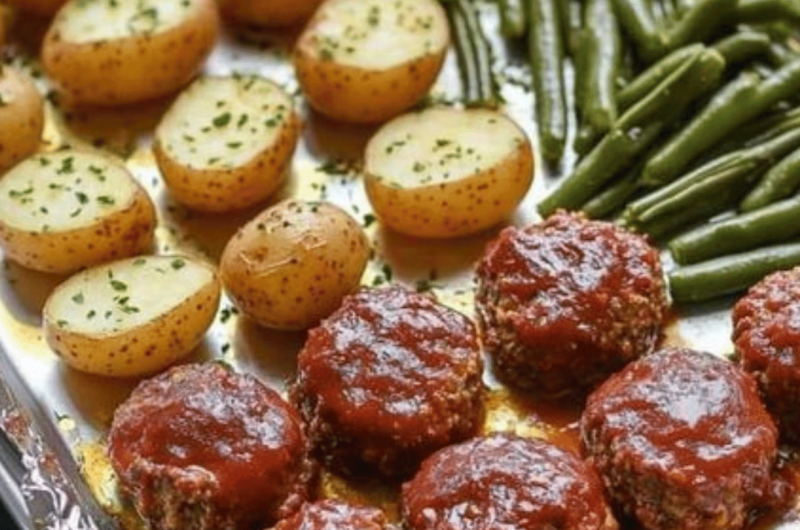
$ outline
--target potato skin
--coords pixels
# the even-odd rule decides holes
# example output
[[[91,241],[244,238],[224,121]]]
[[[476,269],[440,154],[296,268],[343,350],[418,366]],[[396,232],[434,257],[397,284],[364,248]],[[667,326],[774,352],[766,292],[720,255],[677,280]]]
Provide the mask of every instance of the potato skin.
[[[149,252],[154,242],[154,233],[157,222],[155,208],[146,191],[136,182],[136,195],[127,208],[111,214],[93,226],[61,232],[54,231],[46,233],[20,230],[5,224],[0,218],[0,243],[7,257],[28,268],[46,273],[65,274],[110,261]]]
[[[421,238],[450,238],[476,233],[493,226],[509,216],[519,204],[530,187],[533,177],[533,152],[529,142],[518,143],[517,150],[499,164],[466,179],[416,188],[398,188],[387,185],[377,176],[369,173],[365,174],[365,185],[368,196],[378,218],[386,225],[397,232]]]
[[[44,124],[44,102],[32,80],[27,75],[10,66],[1,66],[0,71],[0,95],[7,89],[13,91],[16,96],[14,100],[4,105],[0,105],[0,174],[37,151],[40,145]]]
[[[57,84],[72,104],[112,106],[141,102],[174,93],[190,81],[217,41],[220,30],[219,16],[213,0],[199,0],[200,6],[192,18],[173,28],[152,36],[140,35],[133,37],[82,43],[67,42],[61,36],[59,21],[65,11],[59,13],[44,39],[42,50],[43,65],[47,73]]]
[[[8,3],[13,6],[22,11],[38,15],[38,16],[47,17],[53,16],[67,0],[8,0]]]
[[[241,24],[252,24],[267,27],[281,27],[297,25],[308,19],[323,0],[219,0],[220,8],[224,17]]]
[[[148,323],[123,333],[92,337],[62,329],[50,318],[47,303],[44,309],[43,329],[46,342],[65,363],[77,370],[98,375],[114,377],[139,377],[154,374],[181,359],[197,346],[216,316],[221,295],[221,287],[216,272],[212,280],[173,310]]]
[[[176,200],[190,208],[203,212],[220,213],[246,208],[266,199],[281,186],[291,162],[292,156],[300,134],[300,121],[296,113],[292,113],[283,126],[280,139],[273,147],[261,153],[255,158],[245,165],[229,169],[209,170],[189,168],[175,161],[162,146],[160,141],[156,141],[153,147],[155,158],[167,186]]]
[[[239,230],[226,247],[221,258],[220,275],[225,289],[238,308],[251,319],[268,328],[291,330],[306,329],[315,325],[338,308],[344,296],[353,292],[358,286],[369,256],[369,243],[359,224],[342,210],[329,203],[288,200],[264,211]]]

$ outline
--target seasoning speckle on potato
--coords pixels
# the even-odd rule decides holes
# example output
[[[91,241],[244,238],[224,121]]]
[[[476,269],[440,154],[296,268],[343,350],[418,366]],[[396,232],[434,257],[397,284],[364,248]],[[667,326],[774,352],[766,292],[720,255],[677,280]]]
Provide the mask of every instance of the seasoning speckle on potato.
[[[288,200],[271,207],[242,227],[226,246],[221,259],[220,274],[227,293],[242,312],[256,322],[268,328],[283,329],[306,329],[315,325],[339,307],[344,296],[354,291],[358,286],[369,257],[369,244],[361,226],[343,210],[329,203]]]
[[[58,13],[45,38],[42,49],[42,58],[46,72],[58,85],[70,101],[80,104],[112,106],[139,102],[171,94],[190,81],[217,41],[219,30],[218,11],[213,0],[71,0]]]
[[[34,155],[16,166],[0,180],[0,244],[6,256],[26,267],[43,272],[63,274],[102,263],[147,252],[152,246],[156,220],[155,208],[147,193],[118,161],[101,154],[70,150]]]
[[[530,142],[521,128],[503,114],[487,110],[461,110],[446,108],[433,108],[420,112],[402,116],[388,123],[376,133],[367,146],[365,156],[365,184],[370,201],[382,222],[395,231],[413,236],[427,238],[446,238],[474,233],[490,227],[509,217],[528,191],[533,178],[533,156]]]
[[[33,81],[24,73],[10,66],[0,65],[0,175],[9,168],[38,150],[41,140],[44,124],[44,112],[43,101]],[[0,45],[2,45],[2,39],[0,34]]]
[[[74,276],[59,286],[49,297],[44,308],[44,334],[48,344],[67,364],[78,370],[104,376],[127,377],[147,375],[163,369],[187,355],[200,341],[213,321],[218,308],[221,289],[216,272],[204,262],[181,256],[140,256],[89,269]]]
[[[423,98],[435,81],[444,60],[449,43],[449,29],[446,14],[435,0],[329,0],[319,8],[299,39],[295,50],[294,61],[297,77],[310,103],[316,110],[337,120],[364,123],[385,121],[407,110]]]
[[[170,192],[179,202],[199,211],[220,212],[247,207],[266,199],[283,181],[298,139],[299,125],[291,97],[276,84],[259,76],[203,77],[182,93],[162,120],[156,132],[155,156]]]

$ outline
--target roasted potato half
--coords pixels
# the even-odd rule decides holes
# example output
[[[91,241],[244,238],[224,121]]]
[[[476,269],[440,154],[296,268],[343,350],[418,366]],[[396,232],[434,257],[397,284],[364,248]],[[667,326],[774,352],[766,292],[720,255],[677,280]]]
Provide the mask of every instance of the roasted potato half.
[[[215,271],[205,263],[181,256],[143,256],[114,262],[78,273],[56,288],[46,302],[44,309],[44,334],[48,344],[66,363],[77,370],[105,376],[124,377],[142,376],[159,371],[187,355],[200,341],[213,321],[218,308],[221,290]]]
[[[104,155],[70,150],[33,156],[17,165],[0,180],[0,246],[7,257],[26,267],[43,272],[65,274],[90,266],[146,252],[151,249],[156,222],[155,207],[146,192],[120,163]]]
[[[343,297],[357,289],[369,256],[369,244],[361,226],[343,210],[329,203],[288,200],[269,208],[240,229],[227,245],[221,258],[220,275],[227,293],[242,312],[256,322],[266,327],[278,329],[305,329],[313,326],[337,309]]]
[[[223,14],[227,19],[240,24],[249,24],[267,27],[281,27],[297,25],[304,22],[311,16],[322,0],[219,0],[220,7]]]
[[[299,136],[299,122],[290,96],[277,85],[263,78],[251,76],[201,78],[182,93],[164,117],[157,130],[154,152],[165,181],[173,196],[180,202],[193,209],[210,212],[221,212],[247,207],[264,200],[278,188],[287,172]]]
[[[174,93],[191,80],[217,41],[219,30],[219,21],[214,0],[71,0],[59,11],[44,40],[42,54],[45,69],[71,103],[110,106],[138,102]]]
[[[7,0],[7,3],[15,7],[21,11],[38,15],[44,17],[49,17],[54,15],[67,0]]]
[[[36,152],[40,146],[44,123],[44,113],[43,100],[33,82],[28,75],[12,67],[0,65],[0,176],[7,169]]]
[[[525,196],[533,180],[533,156],[530,142],[523,130],[514,122],[499,112],[487,110],[459,110],[447,108],[434,108],[396,118],[380,129],[368,143],[365,155],[365,183],[368,196],[379,219],[394,231],[422,238],[445,238],[471,234],[493,226],[509,216]]]
[[[335,119],[350,122],[382,122],[410,108],[423,98],[437,78],[449,45],[449,32],[447,16],[436,0],[328,0],[320,6],[300,37],[294,53],[294,62],[298,79],[311,105],[318,111]]]

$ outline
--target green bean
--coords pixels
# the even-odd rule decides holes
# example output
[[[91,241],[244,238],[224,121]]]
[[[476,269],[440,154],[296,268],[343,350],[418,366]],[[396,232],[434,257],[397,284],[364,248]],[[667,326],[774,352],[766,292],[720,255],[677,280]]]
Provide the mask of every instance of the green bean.
[[[447,2],[445,4],[451,23],[459,69],[461,75],[465,101],[469,103],[482,101],[483,97],[478,69],[478,61],[476,57],[475,52],[469,37],[469,31],[464,17],[460,10],[457,9],[453,3]]]
[[[498,106],[501,100],[498,91],[498,86],[492,74],[492,63],[490,46],[481,26],[475,7],[469,0],[454,0],[457,8],[461,14],[467,31],[466,36],[472,48],[477,65],[477,77],[479,85],[480,100],[467,100],[468,105],[477,106],[487,106],[494,107]]]
[[[669,140],[662,150],[649,160],[642,172],[641,182],[646,186],[657,187],[673,180],[692,161],[738,127],[766,111],[775,104],[800,90],[800,58],[776,72],[768,79],[761,81],[757,75],[745,72],[721,90],[684,129]]]
[[[573,57],[577,55],[579,49],[582,26],[582,12],[583,2],[579,0],[557,0],[556,4],[563,45],[565,54]]]
[[[742,291],[753,285],[772,272],[790,268],[800,264],[800,243],[790,243],[781,245],[771,246],[744,253],[732,255],[675,269],[669,276],[670,289],[673,299],[678,302],[693,302],[702,301]]]
[[[553,192],[540,203],[538,210],[545,217],[559,208],[576,208],[581,206],[619,172],[628,168],[634,163],[636,158],[648,149],[663,131],[667,124],[672,122],[693,101],[708,91],[709,87],[715,86],[724,68],[724,60],[715,50],[705,50],[700,54],[686,62],[668,77],[649,95],[626,112],[592,152],[579,163],[572,174]]]
[[[778,20],[789,20],[800,21],[800,6],[795,0],[739,0],[736,6],[736,14],[739,20],[747,22]]]
[[[682,208],[704,194],[712,192],[722,186],[735,184],[764,170],[777,160],[800,147],[800,129],[796,129],[768,142],[752,147],[738,150],[711,161],[668,185],[632,203],[627,207],[624,215],[627,222],[633,225],[651,220]]]
[[[575,77],[585,86],[576,88],[584,120],[599,134],[607,132],[615,122],[617,117],[614,82],[621,54],[621,42],[617,23],[610,0],[587,0],[584,11],[584,27],[577,69],[583,73]]]
[[[667,37],[660,29],[654,19],[653,14],[645,0],[614,0],[615,11],[621,24],[634,42],[640,54],[647,60],[660,57],[666,49]]]
[[[599,133],[595,128],[585,122],[579,127],[574,141],[573,148],[578,155],[582,157],[587,155],[598,143],[601,139],[604,133]]]
[[[790,131],[800,128],[800,107],[796,107],[791,109],[779,112],[751,122],[740,128],[726,139],[725,145],[735,146],[735,148],[746,147],[752,147],[772,140]]]
[[[550,162],[557,162],[561,159],[566,141],[567,125],[567,115],[562,64],[563,60],[563,47],[556,8],[556,0],[529,0],[530,29],[529,34],[529,49],[536,99],[536,115],[541,144],[541,151],[544,159]]]
[[[699,198],[681,210],[671,215],[662,217],[637,225],[637,229],[649,235],[657,241],[663,241],[668,239],[684,229],[688,225],[695,224],[732,207],[741,194],[734,188],[721,188],[719,192]]]
[[[656,121],[638,130],[636,135],[632,137],[620,129],[612,129],[588,155],[580,161],[571,175],[561,183],[559,187],[539,204],[538,211],[545,218],[560,208],[577,209],[582,205],[619,172],[624,170],[659,137],[664,127],[664,122]]]
[[[699,0],[694,7],[685,12],[679,22],[670,28],[667,33],[667,39],[666,50],[672,50],[690,43],[705,40],[722,22],[726,20],[735,7],[731,0]]]
[[[527,27],[527,23],[523,0],[498,0],[501,18],[501,30],[503,35],[508,38],[517,38],[521,37],[525,34]]]
[[[789,63],[796,58],[796,55],[786,46],[782,43],[776,42],[772,42],[768,50],[768,54],[771,64],[776,67],[782,67]]]
[[[617,103],[620,111],[626,110],[649,94],[672,73],[689,60],[700,55],[705,48],[702,44],[695,44],[677,50],[668,55],[642,73],[617,93]]]
[[[714,223],[704,225],[673,240],[668,245],[674,259],[680,264],[688,264],[703,261],[720,256],[749,250],[763,246],[792,240],[800,234],[800,225],[797,221],[800,216],[800,196],[794,196],[763,208]]]
[[[800,188],[800,150],[797,150],[786,157],[780,162],[769,170],[755,188],[751,190],[740,205],[740,209],[745,212],[753,211],[790,196]],[[800,223],[796,223],[799,227]]]
[[[739,64],[749,60],[754,57],[768,53],[770,48],[771,42],[769,36],[763,33],[749,30],[744,30],[722,39],[716,42],[713,46],[725,58],[727,65]]]
[[[582,206],[581,210],[590,218],[597,219],[606,218],[618,210],[623,206],[639,191],[638,182],[637,183],[640,166],[636,166],[618,181],[613,183],[604,190]]]

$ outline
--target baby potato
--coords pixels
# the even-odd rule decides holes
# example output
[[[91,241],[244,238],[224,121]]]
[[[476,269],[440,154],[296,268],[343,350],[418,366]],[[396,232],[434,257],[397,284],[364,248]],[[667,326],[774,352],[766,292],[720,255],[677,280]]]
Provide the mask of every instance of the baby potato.
[[[155,208],[147,193],[121,164],[106,156],[93,153],[68,150],[52,153],[35,155],[16,166],[0,180],[0,244],[6,256],[26,267],[43,272],[63,274],[101,263],[146,252],[151,249],[156,223]]]
[[[127,104],[155,98],[173,93],[190,81],[217,41],[219,30],[219,21],[214,0],[70,0],[57,14],[44,40],[42,54],[45,69],[71,103],[107,106]]]
[[[167,186],[178,201],[193,209],[209,212],[221,212],[248,207],[265,199],[278,188],[287,172],[299,136],[299,123],[291,97],[271,81],[255,76],[201,78],[182,93],[164,117],[156,132],[154,153]]]
[[[59,9],[67,0],[7,0],[8,4],[12,5],[21,11],[38,15],[44,17],[49,17],[55,14]]]
[[[32,80],[24,73],[12,67],[0,65],[0,174],[12,166],[36,152],[40,145],[44,124],[44,111],[43,100]]]
[[[288,200],[267,209],[239,230],[226,246],[221,259],[220,274],[225,289],[237,307],[254,321],[268,328],[291,330],[306,329],[315,325],[338,308],[343,297],[357,289],[369,256],[369,243],[360,225],[341,209],[329,203]]]
[[[281,0],[220,0],[220,8],[225,17],[237,23],[244,24],[250,24],[267,27],[282,27],[300,24],[310,17],[322,0],[295,0],[291,1]]]
[[[446,14],[436,0],[329,0],[321,5],[298,40],[294,55],[294,61],[297,77],[310,103],[318,111],[340,121],[368,123],[385,121],[414,106],[429,90],[439,73],[449,45],[449,29]]]
[[[219,305],[221,288],[215,271],[205,263],[181,256],[143,256],[114,262],[78,273],[56,288],[44,305],[44,335],[48,344],[69,366],[84,372],[113,377],[131,377],[152,374],[183,358],[197,346],[213,321]]]
[[[445,108],[434,108],[397,118],[380,129],[368,143],[365,155],[365,183],[368,196],[379,219],[390,228],[400,233],[423,238],[445,238],[471,234],[493,226],[509,216],[525,196],[533,180],[533,156],[530,142],[522,129],[503,114],[488,110],[460,110]]]

